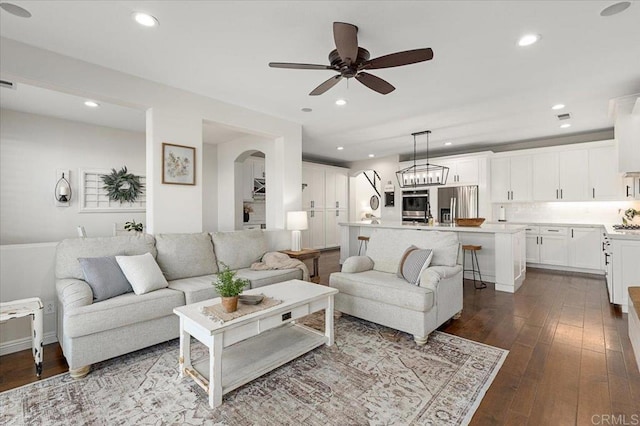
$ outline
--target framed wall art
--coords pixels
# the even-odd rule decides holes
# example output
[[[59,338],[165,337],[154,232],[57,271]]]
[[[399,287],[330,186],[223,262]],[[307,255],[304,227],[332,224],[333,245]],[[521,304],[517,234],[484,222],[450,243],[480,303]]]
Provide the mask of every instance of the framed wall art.
[[[196,148],[185,146],[166,143],[162,143],[163,163],[162,184],[195,185],[195,154]]]

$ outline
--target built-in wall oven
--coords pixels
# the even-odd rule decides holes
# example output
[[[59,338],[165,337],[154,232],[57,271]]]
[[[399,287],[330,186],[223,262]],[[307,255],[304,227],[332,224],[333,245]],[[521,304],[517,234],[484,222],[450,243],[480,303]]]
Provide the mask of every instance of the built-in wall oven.
[[[429,190],[409,190],[403,191],[402,204],[402,221],[428,222],[429,206]]]

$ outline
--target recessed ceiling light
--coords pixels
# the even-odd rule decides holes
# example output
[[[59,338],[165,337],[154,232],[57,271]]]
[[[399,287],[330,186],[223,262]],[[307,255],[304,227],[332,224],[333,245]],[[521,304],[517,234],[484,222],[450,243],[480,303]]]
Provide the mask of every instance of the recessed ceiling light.
[[[347,100],[343,99],[339,99],[335,101],[335,104],[339,106],[343,106],[347,104]]]
[[[302,110],[300,111],[305,112],[312,112],[312,108],[305,107],[300,109]]]
[[[84,105],[91,108],[96,108],[100,106],[100,104],[94,101],[86,101],[85,100]]]
[[[371,158],[375,157],[375,154],[369,154],[368,157]]]
[[[559,110],[565,108],[565,105],[563,104],[557,104],[552,106],[552,110]]]
[[[452,145],[452,142],[445,142],[444,144],[445,146],[449,146]]]
[[[30,18],[32,15],[29,11],[21,7],[11,3],[3,2],[4,3],[0,3],[0,8],[1,8],[8,13],[18,17],[25,18]]]
[[[540,40],[541,36],[537,34],[528,34],[521,37],[518,42],[518,45],[522,47],[533,45],[535,43]]]
[[[571,124],[569,123],[563,123],[565,124],[561,124],[560,127],[561,128],[567,128],[571,127]]]
[[[336,148],[338,149],[336,150],[340,150],[338,151],[343,150],[344,150],[344,147],[340,146]]]
[[[624,2],[619,2],[607,7],[600,12],[600,16],[606,17],[614,15],[622,12],[626,10],[631,4],[629,1],[622,1]]]
[[[153,16],[146,13],[140,12],[134,12],[132,16],[135,21],[141,25],[147,27],[154,27],[158,25],[159,25],[159,21]]]

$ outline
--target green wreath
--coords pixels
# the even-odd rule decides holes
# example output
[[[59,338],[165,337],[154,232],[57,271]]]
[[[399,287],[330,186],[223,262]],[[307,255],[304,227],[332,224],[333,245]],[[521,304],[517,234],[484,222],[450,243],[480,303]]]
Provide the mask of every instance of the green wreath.
[[[102,175],[101,177],[104,184],[103,188],[107,193],[110,200],[122,202],[134,202],[141,195],[144,186],[140,181],[140,177],[128,172],[126,166],[119,171],[112,169],[112,173],[107,175]]]

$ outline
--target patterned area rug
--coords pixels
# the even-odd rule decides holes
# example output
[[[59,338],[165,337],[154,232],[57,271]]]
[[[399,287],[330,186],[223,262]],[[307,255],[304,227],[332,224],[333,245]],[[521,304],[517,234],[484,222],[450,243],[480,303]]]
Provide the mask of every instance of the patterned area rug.
[[[180,379],[178,372],[179,341],[175,340],[94,365],[90,374],[82,380],[72,380],[67,373],[0,394],[0,424],[11,425],[82,425],[176,424],[185,425],[362,425],[372,424],[425,425],[456,425],[468,423],[507,355],[508,351],[438,332],[432,333],[426,346],[417,348],[410,335],[345,315],[335,323],[335,344],[332,348],[321,347],[224,396],[222,406],[215,410],[209,408],[206,394],[189,379]],[[322,328],[322,315],[313,315],[304,320],[309,326]],[[192,344],[194,360],[207,353],[203,344]]]

